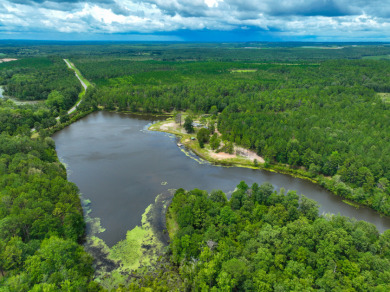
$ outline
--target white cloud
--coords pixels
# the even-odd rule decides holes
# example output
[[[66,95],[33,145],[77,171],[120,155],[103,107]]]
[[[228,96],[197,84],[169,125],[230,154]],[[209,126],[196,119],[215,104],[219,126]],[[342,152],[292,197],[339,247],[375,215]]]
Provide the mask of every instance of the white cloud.
[[[214,7],[218,7],[219,2],[224,1],[222,0],[204,0],[204,1],[209,8]]]
[[[125,33],[155,33],[172,32],[178,30],[253,30],[268,31],[283,38],[298,36],[318,36],[324,39],[345,39],[374,36],[381,36],[383,40],[390,40],[390,3],[377,0],[324,0],[320,1],[310,0],[283,0],[279,1],[269,0],[125,0],[93,0],[89,1],[69,0],[58,1],[28,0],[3,0],[0,17],[0,30],[4,33],[27,33],[31,31],[78,33],[102,33],[106,34]]]

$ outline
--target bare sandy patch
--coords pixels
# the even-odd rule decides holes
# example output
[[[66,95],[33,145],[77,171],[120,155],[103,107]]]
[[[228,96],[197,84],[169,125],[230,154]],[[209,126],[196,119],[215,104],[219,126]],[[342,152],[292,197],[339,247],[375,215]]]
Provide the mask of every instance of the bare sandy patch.
[[[235,153],[233,154],[222,152],[217,153],[212,150],[209,150],[208,153],[213,159],[222,160],[227,159],[242,158],[253,161],[256,159],[258,163],[263,163],[265,162],[263,158],[259,156],[254,152],[241,147],[236,146],[235,149]]]
[[[186,131],[185,132],[184,128],[180,127],[180,125],[174,122],[170,122],[168,123],[164,123],[159,127],[160,131],[170,131],[175,130],[173,131],[180,133],[184,133],[185,135]]]
[[[235,148],[236,154],[247,158],[252,160],[256,159],[258,162],[263,163],[266,161],[255,152],[244,148],[236,146]]]
[[[19,59],[11,58],[2,58],[4,59],[0,59],[0,63],[9,62],[18,60]]]
[[[160,126],[160,130],[165,131],[169,130],[169,128],[177,129],[177,124],[174,122],[169,122],[171,123],[166,123]]]
[[[211,157],[218,160],[222,160],[227,159],[236,158],[236,155],[235,154],[231,154],[223,152],[216,153],[216,152],[210,150],[209,153]]]

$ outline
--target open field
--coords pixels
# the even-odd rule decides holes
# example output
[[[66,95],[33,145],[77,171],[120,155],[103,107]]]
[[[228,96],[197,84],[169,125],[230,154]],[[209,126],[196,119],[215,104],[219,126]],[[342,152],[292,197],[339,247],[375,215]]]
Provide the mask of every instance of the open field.
[[[231,72],[234,73],[246,73],[257,72],[257,69],[232,69]]]
[[[390,103],[390,93],[378,93],[378,94],[385,103]]]
[[[2,58],[4,59],[0,59],[0,63],[4,63],[18,60],[19,59],[11,58]]]

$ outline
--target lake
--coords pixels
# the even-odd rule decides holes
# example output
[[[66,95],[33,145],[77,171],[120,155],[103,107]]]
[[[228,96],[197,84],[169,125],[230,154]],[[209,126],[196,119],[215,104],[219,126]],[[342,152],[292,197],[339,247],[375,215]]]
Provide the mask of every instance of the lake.
[[[176,137],[165,133],[147,131],[148,125],[158,118],[154,117],[105,112],[95,112],[53,135],[60,160],[67,165],[68,179],[77,185],[84,197],[91,201],[91,217],[101,218],[101,225],[107,230],[99,235],[110,247],[125,237],[126,232],[141,223],[141,217],[148,205],[154,202],[156,195],[171,189],[183,188],[189,190],[195,188],[207,190],[220,189],[227,193],[232,192],[240,181],[245,180],[247,184],[269,182],[278,189],[295,190],[320,204],[320,213],[333,213],[371,222],[382,232],[390,227],[390,218],[381,216],[371,209],[363,207],[357,209],[343,202],[341,198],[308,181],[286,175],[244,168],[215,166],[178,147]]]

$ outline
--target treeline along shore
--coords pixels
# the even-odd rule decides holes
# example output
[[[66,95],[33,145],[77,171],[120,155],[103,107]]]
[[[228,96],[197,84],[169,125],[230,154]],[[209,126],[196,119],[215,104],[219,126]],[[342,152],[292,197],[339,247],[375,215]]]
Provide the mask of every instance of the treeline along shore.
[[[23,100],[43,100],[37,104],[17,104],[5,99],[0,99],[0,283],[4,291],[77,290],[97,291],[102,288],[93,280],[92,258],[81,247],[85,236],[85,225],[77,187],[66,179],[66,171],[58,159],[50,134],[98,109],[139,113],[183,115],[183,127],[187,116],[204,126],[194,130],[185,128],[183,143],[188,143],[198,154],[212,161],[219,160],[216,152],[230,154],[232,148],[251,151],[233,158],[229,163],[269,169],[310,179],[343,198],[368,206],[385,215],[390,215],[390,154],[389,131],[390,63],[380,57],[386,54],[386,47],[374,46],[356,47],[346,46],[338,50],[291,48],[273,48],[266,51],[208,47],[196,49],[180,46],[175,50],[161,46],[150,48],[130,46],[125,50],[112,47],[69,47],[67,52],[50,46],[38,47],[28,56],[24,47],[1,45],[6,57],[18,59],[0,64],[0,83],[4,88],[4,94]],[[387,289],[389,276],[375,269],[377,262],[387,271],[388,255],[385,239],[388,233],[379,236],[375,230],[361,223],[351,223],[346,219],[320,218],[290,196],[255,199],[256,189],[241,186],[241,193],[228,203],[221,197],[221,209],[208,207],[212,196],[195,190],[193,194],[179,191],[195,201],[188,202],[193,215],[177,212],[178,232],[171,245],[173,272],[182,269],[183,284],[192,289],[262,289],[271,291],[280,288],[273,278],[285,279],[283,289],[323,289],[327,291],[341,287],[358,290]],[[290,235],[284,228],[293,228],[294,224],[318,225],[307,231],[305,242],[291,241],[290,245],[306,248],[300,255],[293,255],[293,249],[273,239],[260,244],[260,238]],[[80,97],[81,86],[73,71],[62,60],[67,57],[91,84],[75,112],[67,113]],[[333,257],[320,264],[315,257],[328,248]],[[236,257],[221,257],[214,261],[213,257],[227,250]],[[150,279],[131,287],[158,285]],[[257,207],[254,218],[247,218],[246,211]],[[321,229],[326,238],[314,240],[316,232]],[[211,231],[210,216],[217,218]],[[200,264],[189,264],[193,257]],[[271,251],[267,243],[279,248]],[[271,218],[283,218],[275,223]],[[295,282],[295,287],[290,279],[301,279]],[[286,202],[291,198],[293,207]],[[274,50],[273,60],[269,50]]]

